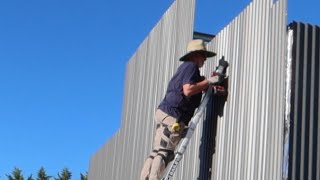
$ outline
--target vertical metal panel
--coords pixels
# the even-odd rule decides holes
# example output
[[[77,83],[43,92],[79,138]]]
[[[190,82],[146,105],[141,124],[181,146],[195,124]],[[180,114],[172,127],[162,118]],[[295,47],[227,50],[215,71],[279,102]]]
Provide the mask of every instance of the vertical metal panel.
[[[289,163],[289,174],[288,179],[293,180],[320,180],[320,176],[319,172],[320,166],[320,123],[319,125],[320,117],[319,115],[320,111],[319,105],[320,101],[319,96],[319,87],[320,79],[319,81],[320,41],[320,27],[303,23],[294,22],[289,26],[293,31],[292,65],[291,102],[290,130]]]
[[[131,58],[127,64],[125,87],[125,91],[123,107],[121,128],[91,159],[89,170],[89,179],[93,180],[112,179],[116,180],[133,179],[139,179],[141,168],[145,160],[151,151],[154,129],[154,113],[157,106],[164,95],[169,80],[179,64],[178,60],[185,52],[186,44],[192,39],[193,33],[194,12],[195,0],[176,0],[164,14],[160,20],[151,31]],[[179,168],[177,172],[177,179],[195,179],[198,172],[197,155],[198,148],[193,149],[195,150],[190,149],[184,159],[191,165],[185,168]],[[191,146],[198,147],[196,139]],[[199,137],[199,129],[196,134],[195,138]]]
[[[208,48],[218,53],[218,56],[212,61],[208,61],[203,74],[209,74],[216,65],[218,60],[221,56],[225,56],[226,60],[230,62],[229,75],[229,95],[224,105],[220,103],[214,105],[223,107],[223,116],[216,119],[217,132],[215,136],[216,144],[212,167],[213,171],[211,179],[265,180],[276,179],[282,179],[282,158],[283,146],[284,102],[285,69],[286,47],[286,0],[281,0],[274,2],[269,0],[259,1],[254,1],[237,17],[228,25],[209,43]],[[215,106],[212,110],[216,110]]]

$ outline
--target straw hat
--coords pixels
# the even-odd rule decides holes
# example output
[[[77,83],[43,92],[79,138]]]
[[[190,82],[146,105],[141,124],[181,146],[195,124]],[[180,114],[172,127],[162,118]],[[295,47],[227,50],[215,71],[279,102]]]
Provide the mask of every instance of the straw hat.
[[[181,60],[179,61],[185,61],[187,60],[189,55],[193,53],[199,52],[203,53],[207,57],[212,57],[216,55],[216,53],[209,51],[206,50],[206,47],[204,41],[201,39],[197,39],[190,41],[188,44],[187,49],[187,53],[179,59]]]

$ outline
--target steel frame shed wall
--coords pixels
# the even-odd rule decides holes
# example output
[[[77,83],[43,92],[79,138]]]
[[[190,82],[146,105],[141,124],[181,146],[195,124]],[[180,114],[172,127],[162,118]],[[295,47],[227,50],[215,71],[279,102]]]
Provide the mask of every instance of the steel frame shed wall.
[[[258,0],[250,3],[245,10],[220,32],[216,36],[209,45],[209,49],[217,52],[218,58],[223,55],[230,62],[229,75],[229,95],[225,105],[222,117],[218,119],[216,123],[215,152],[213,155],[212,165],[213,171],[211,179],[238,180],[258,180],[282,179],[282,166],[284,110],[284,97],[286,46],[287,40],[286,28],[287,20],[286,14],[287,0],[279,0],[275,2],[271,0]],[[209,73],[215,65],[213,60],[212,64],[208,64],[204,70],[205,74]]]
[[[223,55],[230,62],[228,86],[229,94],[227,100],[214,97],[208,107],[204,120],[200,123],[177,171],[175,179],[184,180],[204,179],[231,180],[235,179],[257,180],[281,179],[282,151],[283,147],[284,95],[286,36],[286,13],[287,1],[258,0],[250,3],[248,7],[216,36],[208,45],[209,49],[217,52],[218,56],[207,61],[205,66],[201,71],[205,76],[209,76],[216,66],[219,58]],[[187,42],[192,39],[195,1],[189,0],[176,0],[141,45],[127,64],[125,94],[121,129],[91,158],[89,173],[89,180],[114,179],[138,179],[142,164],[151,149],[153,134],[153,117],[155,108],[163,97],[168,81],[180,63],[176,60],[184,54]]]
[[[178,60],[185,52],[186,44],[192,39],[193,35],[194,10],[195,4],[195,0],[176,0],[172,4],[142,43],[135,53],[127,63],[125,86],[125,91],[122,116],[122,122],[120,130],[91,158],[88,177],[91,180],[111,179],[115,180],[134,179],[139,179],[141,167],[144,161],[147,157],[151,150],[154,131],[154,113],[157,106],[164,95],[168,81],[180,63]],[[188,161],[190,165],[183,168],[179,168],[177,172],[177,178],[182,180],[188,179],[195,179],[198,172],[197,149],[188,151],[185,157],[184,161]],[[197,147],[197,141],[194,141],[192,146]],[[200,129],[195,136],[199,136]]]

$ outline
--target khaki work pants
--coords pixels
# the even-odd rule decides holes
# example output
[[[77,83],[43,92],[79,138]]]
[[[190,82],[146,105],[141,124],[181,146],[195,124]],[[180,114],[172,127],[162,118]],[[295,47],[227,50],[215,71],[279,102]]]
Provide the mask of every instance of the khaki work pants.
[[[180,124],[181,128],[179,132],[173,132],[171,126],[178,120],[175,118],[170,116],[162,111],[158,109],[155,115],[156,127],[156,131],[154,140],[153,149],[149,156],[145,162],[141,172],[141,180],[160,180],[164,174],[164,171],[169,162],[173,160],[174,156],[174,151],[179,142],[180,142],[185,125],[182,121]]]

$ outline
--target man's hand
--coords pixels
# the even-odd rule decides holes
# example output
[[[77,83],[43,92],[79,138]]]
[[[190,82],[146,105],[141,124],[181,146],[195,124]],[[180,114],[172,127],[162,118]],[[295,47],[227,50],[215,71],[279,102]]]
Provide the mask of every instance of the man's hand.
[[[216,86],[212,86],[213,90],[213,93],[214,95],[223,96],[227,95],[228,93],[224,86],[218,85],[214,85]]]
[[[207,79],[209,81],[209,85],[216,85],[222,82],[224,79],[223,77],[219,75],[214,75],[216,76],[213,76]]]

